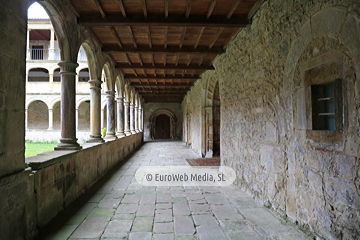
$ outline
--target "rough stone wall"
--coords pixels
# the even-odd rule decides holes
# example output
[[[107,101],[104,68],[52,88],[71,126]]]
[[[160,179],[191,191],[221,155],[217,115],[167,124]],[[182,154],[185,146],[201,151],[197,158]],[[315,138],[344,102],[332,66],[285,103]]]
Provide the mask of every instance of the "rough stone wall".
[[[183,121],[181,105],[180,103],[157,103],[151,102],[153,103],[145,103],[144,106],[144,140],[150,140],[151,138],[151,122],[149,121],[152,114],[156,111],[162,109],[168,110],[172,112],[175,115],[176,119],[175,130],[175,134],[174,139],[181,139],[182,135],[182,125]]]
[[[360,109],[359,102],[360,88],[360,2],[355,0],[309,1],[305,0],[291,1],[272,0],[266,1],[255,16],[251,25],[241,31],[227,48],[226,53],[217,58],[214,63],[216,70],[206,72],[188,95],[194,117],[192,123],[193,149],[197,152],[202,141],[195,136],[202,136],[194,129],[200,129],[203,122],[198,115],[202,110],[200,95],[203,87],[210,78],[216,78],[219,82],[221,102],[221,152],[222,164],[232,167],[237,173],[236,183],[248,191],[261,203],[275,210],[280,214],[303,227],[328,239],[356,239],[360,234],[360,199],[359,194],[360,186],[359,135]],[[306,67],[318,67],[334,58],[340,59],[342,68],[331,70],[343,81],[343,129],[327,137],[320,133],[309,129],[308,110],[309,89],[304,78]]]

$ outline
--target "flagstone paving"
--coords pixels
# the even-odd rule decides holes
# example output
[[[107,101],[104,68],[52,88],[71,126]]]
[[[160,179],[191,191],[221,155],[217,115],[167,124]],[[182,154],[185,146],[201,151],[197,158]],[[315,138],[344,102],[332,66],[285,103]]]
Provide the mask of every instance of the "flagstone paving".
[[[181,142],[169,141],[167,142],[147,142],[125,162],[107,175],[85,194],[68,207],[43,230],[40,235],[42,239],[125,239],[136,240],[143,239],[186,240],[257,239],[311,239],[295,226],[279,218],[267,209],[256,204],[252,198],[234,185],[223,187],[198,187],[194,186],[176,187],[141,186],[134,177],[137,168],[145,166],[188,166],[186,159],[199,157]]]

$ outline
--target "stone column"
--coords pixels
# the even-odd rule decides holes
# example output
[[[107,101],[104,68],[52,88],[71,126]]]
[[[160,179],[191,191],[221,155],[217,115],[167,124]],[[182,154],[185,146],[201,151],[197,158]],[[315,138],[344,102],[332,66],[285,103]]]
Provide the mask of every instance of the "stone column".
[[[211,107],[206,107],[205,110],[205,115],[206,137],[206,146],[205,150],[206,152],[206,156],[204,157],[208,158],[209,156],[209,158],[213,157],[213,117],[212,119],[213,108]]]
[[[47,130],[53,130],[53,109],[48,109],[49,119],[49,126]]]
[[[134,114],[135,118],[134,116],[135,120],[134,122],[135,126],[135,132],[137,133],[141,132],[139,130],[139,120],[138,116],[139,118],[138,110],[138,106],[135,106],[134,109]]]
[[[130,119],[129,121],[130,114],[130,110],[129,105],[130,107],[130,103],[129,101],[125,101],[124,104],[124,117],[125,135],[127,136],[131,135],[130,128]]]
[[[86,141],[89,142],[93,142],[91,143],[98,142],[104,142],[104,141],[101,136],[101,87],[102,81],[98,80],[99,79],[96,79],[88,81],[90,85],[90,98],[91,96],[90,105],[90,138]]]
[[[115,91],[109,90],[111,91],[106,91],[107,103],[107,131],[105,139],[107,141],[109,141],[117,139],[116,135],[115,134],[115,100],[114,102]]]
[[[135,111],[134,104],[132,103],[130,103],[130,130],[131,134],[135,134],[136,133],[135,130],[135,113],[134,115]]]
[[[138,126],[139,132],[142,132],[143,128],[142,130],[142,110],[140,107],[138,110]]]
[[[124,104],[123,97],[118,97],[117,100],[117,132],[116,134],[118,138],[124,137],[126,136],[124,132]]]
[[[48,60],[55,60],[55,34],[54,29],[49,29],[51,30],[50,37],[50,43]]]
[[[64,61],[57,64],[60,66],[61,86],[61,137],[60,142],[56,148],[55,146],[55,150],[77,150],[83,148],[77,143],[76,132],[75,102],[76,92],[76,86],[75,79],[76,73],[75,71],[78,66],[76,62]]]

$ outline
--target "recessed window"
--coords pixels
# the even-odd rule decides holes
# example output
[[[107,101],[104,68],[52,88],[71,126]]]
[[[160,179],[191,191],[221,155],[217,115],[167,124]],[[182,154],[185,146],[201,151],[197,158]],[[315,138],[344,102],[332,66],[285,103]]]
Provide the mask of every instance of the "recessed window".
[[[333,81],[332,83],[315,85],[311,85],[312,107],[312,122],[313,130],[327,130],[334,131],[336,130],[335,117],[336,108],[335,105],[335,84]]]

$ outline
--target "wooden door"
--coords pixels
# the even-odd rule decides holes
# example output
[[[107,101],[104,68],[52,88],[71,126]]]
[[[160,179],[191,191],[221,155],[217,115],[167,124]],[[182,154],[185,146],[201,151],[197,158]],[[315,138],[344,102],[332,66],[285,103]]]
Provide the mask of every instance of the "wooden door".
[[[155,129],[155,139],[170,139],[170,118],[166,115],[160,115],[156,118]]]

